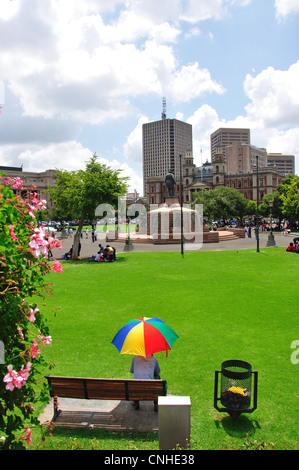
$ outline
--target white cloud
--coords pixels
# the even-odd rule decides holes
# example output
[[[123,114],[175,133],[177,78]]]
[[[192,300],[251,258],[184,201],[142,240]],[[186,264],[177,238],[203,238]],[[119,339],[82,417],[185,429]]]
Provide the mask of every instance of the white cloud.
[[[194,23],[212,18],[219,19],[224,16],[227,12],[227,3],[230,3],[225,0],[209,0],[208,2],[205,0],[189,0],[186,4],[186,8],[184,13],[182,14],[182,18],[187,21]]]
[[[140,177],[140,172],[138,172],[127,164],[124,163],[116,165],[114,169],[121,169],[122,171],[120,176],[128,177],[129,178],[128,183],[128,192],[133,192],[135,189],[142,197],[143,195],[143,179],[141,175]],[[113,167],[109,161],[108,165]]]
[[[246,95],[250,98],[251,102],[245,108],[248,116],[252,121],[256,120],[261,122],[265,127],[278,127],[282,129],[287,129],[293,126],[299,126],[299,61],[290,66],[288,70],[276,70],[272,67],[268,67],[255,77],[247,74],[244,84],[244,88]]]
[[[12,0],[2,0],[0,4],[0,19],[6,21],[10,20],[18,11],[19,9],[20,0],[10,1]]]
[[[210,149],[210,134],[220,127],[225,126],[225,122],[221,121],[215,109],[208,105],[203,105],[195,111],[192,116],[187,119],[187,122],[192,125],[193,135],[193,149],[194,163],[199,165],[207,160],[211,160]]]
[[[244,82],[244,90],[250,101],[244,110],[244,114],[230,120],[220,118],[216,110],[210,106],[204,105],[197,109],[187,121],[193,125],[193,142],[195,162],[199,165],[201,152],[203,156],[202,161],[206,159],[210,160],[210,134],[220,127],[250,128],[251,132],[251,143],[256,146],[266,148],[269,153],[282,153],[295,155],[299,160],[299,61],[290,66],[288,70],[276,70],[272,67],[268,67],[255,77],[248,74]],[[298,168],[298,162],[295,167]]]
[[[38,171],[43,171],[50,168],[52,169],[73,170],[77,170],[85,167],[85,162],[90,159],[92,154],[90,150],[84,147],[79,143],[75,141],[68,141],[58,144],[51,144],[46,146],[32,145],[26,147],[26,150],[20,151],[17,156],[17,160],[19,163],[24,165],[24,171],[35,171],[38,167]]]
[[[201,32],[199,22],[208,19],[223,19],[233,6],[246,6],[252,0],[92,0],[47,0],[43,2],[39,0],[0,0],[1,81],[6,86],[0,134],[0,152],[1,164],[24,164],[24,169],[41,169],[64,166],[67,170],[82,167],[92,152],[77,141],[84,124],[102,124],[140,113],[137,98],[166,97],[173,103],[186,103],[209,94],[222,95],[226,90],[200,62],[200,52],[186,64],[181,51],[175,50],[179,39],[200,36]],[[188,120],[193,126],[195,155],[209,158],[210,132],[223,125],[250,127],[257,146],[279,147],[282,152],[298,149],[298,91],[298,62],[285,71],[269,67],[256,76],[252,73],[246,77],[244,89],[249,101],[243,115],[226,122],[211,106],[205,105],[197,109]],[[140,162],[142,151],[141,126],[146,117],[139,114],[138,123],[129,135],[123,149],[124,164],[114,159],[112,165],[123,166],[132,179],[132,188],[142,191],[142,182],[136,170],[129,166]],[[281,18],[298,11],[298,1],[275,0],[276,15]],[[111,147],[117,144],[112,140]]]
[[[222,85],[213,80],[208,69],[200,69],[199,64],[196,62],[194,63],[183,67],[175,73],[174,79],[170,82],[168,94],[169,94],[174,102],[187,102],[193,99],[208,93],[213,93],[222,94],[226,92]]]
[[[124,145],[124,153],[126,160],[133,162],[142,162],[142,125],[150,120],[145,116],[141,116],[138,120],[138,124],[129,135],[125,144]]]
[[[46,119],[61,119],[93,124],[107,122],[107,120],[122,118],[136,112],[130,103],[132,98],[143,95],[153,95],[160,96],[168,92],[175,102],[187,101],[207,93],[223,93],[221,85],[215,82],[207,69],[200,68],[197,62],[182,66],[178,63],[172,46],[177,40],[181,32],[179,28],[168,21],[178,21],[181,5],[179,0],[130,0],[126,2],[114,1],[111,7],[106,1],[99,4],[95,1],[80,2],[49,0],[45,6],[36,0],[28,0],[26,7],[24,2],[18,3],[13,16],[5,24],[0,33],[0,39],[3,46],[3,53],[0,58],[0,68],[5,72],[3,77],[11,90],[20,101],[24,115]],[[108,24],[100,14],[112,8],[122,5],[119,16]],[[210,11],[223,1],[218,0],[208,7]],[[195,9],[195,4],[190,0],[188,5]],[[205,8],[205,2],[200,2],[201,8]]]
[[[275,0],[275,4],[276,16],[279,20],[283,19],[292,14],[295,14],[299,12],[299,4],[298,0]]]

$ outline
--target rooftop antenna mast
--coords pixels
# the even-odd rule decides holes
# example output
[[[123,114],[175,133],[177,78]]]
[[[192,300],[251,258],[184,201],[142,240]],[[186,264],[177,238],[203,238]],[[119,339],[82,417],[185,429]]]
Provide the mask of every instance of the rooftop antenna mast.
[[[162,120],[165,120],[166,118],[166,99],[167,98],[163,97],[162,104],[163,108],[162,106],[162,111],[161,116]]]

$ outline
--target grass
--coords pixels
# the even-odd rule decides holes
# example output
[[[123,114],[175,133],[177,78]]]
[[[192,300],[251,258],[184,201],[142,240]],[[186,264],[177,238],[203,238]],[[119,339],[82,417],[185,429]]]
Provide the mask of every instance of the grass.
[[[284,252],[284,248],[267,248],[258,253],[254,250],[214,252],[190,252],[185,254],[164,252],[119,254],[115,263],[64,262],[62,275],[51,273],[48,280],[55,284],[52,297],[46,301],[43,311],[46,315],[53,340],[52,346],[44,350],[45,359],[56,364],[53,374],[96,377],[131,378],[130,370],[131,356],[120,356],[111,341],[120,327],[130,319],[145,316],[158,316],[180,335],[167,359],[165,353],[157,354],[163,377],[168,381],[168,394],[191,396],[191,449],[249,449],[262,448],[289,449],[298,448],[298,366],[291,362],[291,343],[298,338],[298,302],[297,283],[299,256]],[[213,406],[214,371],[227,359],[247,360],[259,372],[258,409],[251,414],[243,414],[236,423],[225,413],[218,413]],[[51,438],[47,438],[42,448],[110,449],[158,449],[158,434],[117,434],[93,430],[55,430]]]

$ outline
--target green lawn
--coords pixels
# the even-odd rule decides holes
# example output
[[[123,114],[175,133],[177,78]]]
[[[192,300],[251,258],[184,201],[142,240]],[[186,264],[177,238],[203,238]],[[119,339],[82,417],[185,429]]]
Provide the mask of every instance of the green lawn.
[[[168,381],[168,394],[191,396],[191,449],[260,448],[289,449],[298,448],[298,365],[291,362],[291,343],[298,338],[298,294],[297,287],[299,255],[284,252],[285,248],[268,248],[260,251],[189,252],[184,254],[163,252],[118,254],[116,263],[63,262],[63,274],[50,273],[49,280],[55,284],[52,297],[44,302],[48,305],[40,309],[46,314],[53,343],[44,350],[45,359],[56,364],[52,374],[96,377],[129,378],[130,356],[120,356],[111,341],[120,327],[132,318],[158,316],[176,331],[179,337],[167,359],[165,353],[157,354],[163,377]],[[225,413],[218,413],[213,406],[214,370],[220,368],[222,362],[229,359],[238,359],[250,362],[259,373],[258,408],[254,413],[242,415],[236,423]],[[158,449],[158,435],[120,435],[99,431],[54,430],[53,437],[46,439],[45,446],[60,446],[72,447],[75,438],[77,448],[92,448],[95,444],[102,449]]]

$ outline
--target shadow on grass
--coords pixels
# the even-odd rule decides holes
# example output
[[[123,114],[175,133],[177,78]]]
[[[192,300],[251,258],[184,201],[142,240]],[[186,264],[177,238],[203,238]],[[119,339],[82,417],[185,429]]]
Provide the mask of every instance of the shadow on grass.
[[[78,264],[83,265],[81,264],[102,265],[114,265],[116,262],[117,264],[121,262],[127,261],[126,257],[118,256],[117,256],[116,260],[112,262],[94,262],[90,261],[90,258],[83,258],[76,260],[60,260],[64,262],[62,263],[71,264]]]
[[[260,427],[256,421],[251,420],[246,416],[241,415],[238,419],[233,420],[230,416],[226,416],[218,420],[215,420],[215,424],[218,429],[223,429],[226,433],[232,437],[234,437],[242,439],[247,436],[250,436],[254,435],[256,428]]]
[[[55,427],[51,432],[53,436],[47,439],[49,444],[54,437],[54,442],[52,441],[53,448],[60,450],[68,449],[71,445],[73,449],[79,449],[83,446],[87,450],[92,448],[93,442],[97,442],[97,447],[107,450],[116,449],[128,449],[132,448],[141,450],[145,448],[154,449],[158,448],[158,432],[119,431],[111,431],[103,429],[89,428],[77,428]]]

